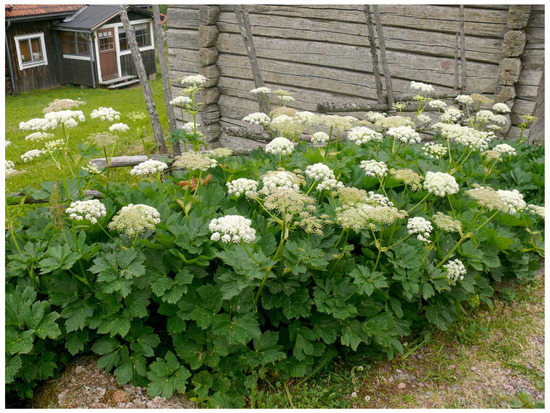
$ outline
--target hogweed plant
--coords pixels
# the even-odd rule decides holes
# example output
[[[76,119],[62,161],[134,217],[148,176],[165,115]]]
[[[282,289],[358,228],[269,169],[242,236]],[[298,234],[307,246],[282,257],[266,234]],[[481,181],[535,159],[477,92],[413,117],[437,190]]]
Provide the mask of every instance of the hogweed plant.
[[[170,164],[149,159],[130,170],[138,183],[112,182],[93,164],[78,179],[49,184],[52,201],[64,208],[37,208],[6,232],[6,378],[8,393],[30,398],[37,383],[58,373],[69,358],[92,352],[98,356],[98,367],[113,372],[119,384],[145,385],[150,396],[171,397],[176,391],[207,407],[242,407],[260,384],[313,376],[336,357],[382,354],[390,359],[404,352],[404,343],[431,325],[444,330],[471,306],[491,305],[492,282],[508,278],[531,280],[544,252],[544,148],[499,140],[498,130],[488,127],[508,110],[497,103],[488,110],[482,96],[463,96],[456,102],[466,108],[466,112],[430,98],[434,92],[432,86],[416,82],[412,87],[419,96],[416,117],[368,112],[364,121],[350,116],[322,115],[279,108],[247,116],[243,121],[263,128],[275,139],[247,156],[235,156],[226,148],[199,152],[196,144]],[[191,77],[186,102],[192,112],[196,109],[195,96],[202,83],[200,77]],[[91,186],[103,194],[101,200],[86,199],[83,191]],[[433,131],[433,141],[423,142],[420,129]],[[56,142],[53,137],[34,134],[30,140]],[[433,123],[422,117],[428,109],[439,117]],[[197,134],[195,117],[186,129]],[[311,145],[304,143],[303,134],[311,135]],[[51,142],[50,149],[55,156],[58,146]],[[31,122],[41,126],[54,120]]]

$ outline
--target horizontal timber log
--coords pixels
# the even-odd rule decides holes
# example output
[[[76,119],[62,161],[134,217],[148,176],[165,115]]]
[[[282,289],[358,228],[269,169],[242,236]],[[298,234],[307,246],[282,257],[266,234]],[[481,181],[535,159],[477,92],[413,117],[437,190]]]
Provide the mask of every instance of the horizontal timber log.
[[[36,204],[49,203],[49,200],[35,199],[25,194],[20,192],[21,193],[16,193],[8,194],[8,197],[11,198],[8,202],[8,205],[16,205],[21,203],[26,204]],[[84,196],[93,198],[98,199],[103,199],[103,194],[96,190],[91,189],[84,191]],[[14,198],[22,198],[19,200],[13,199]]]

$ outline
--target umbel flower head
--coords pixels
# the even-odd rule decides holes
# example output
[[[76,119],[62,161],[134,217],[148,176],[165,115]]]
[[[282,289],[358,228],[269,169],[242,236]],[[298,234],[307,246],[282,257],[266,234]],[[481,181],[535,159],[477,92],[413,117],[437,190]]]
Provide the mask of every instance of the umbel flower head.
[[[490,187],[480,186],[466,191],[466,195],[476,201],[480,205],[490,210],[498,210],[503,213],[510,214],[514,214],[517,212],[521,211],[527,207],[526,203],[523,199],[523,195],[517,190],[495,190]]]
[[[516,149],[513,147],[507,144],[498,144],[492,149],[501,154],[517,155],[516,154]]]
[[[115,123],[109,127],[109,131],[112,132],[126,132],[130,129],[128,125],[124,123]]]
[[[316,189],[318,191],[343,187],[343,183],[336,180],[334,173],[328,166],[322,163],[315,163],[317,164],[307,166],[305,173],[308,177],[316,181],[320,181]]]
[[[462,230],[461,221],[456,220],[449,216],[440,212],[438,212],[433,215],[432,219],[436,227],[441,230],[445,232],[449,232],[451,233],[455,232],[460,233]]]
[[[442,197],[449,195],[456,194],[459,190],[459,186],[456,180],[453,176],[446,173],[440,172],[434,172],[428,171],[425,178],[424,183],[424,188],[429,192]]]
[[[388,170],[386,164],[382,161],[379,162],[375,160],[363,160],[360,164],[360,168],[364,170],[366,175],[374,177],[384,177]]]
[[[154,208],[150,206],[142,204],[130,204],[123,207],[115,216],[108,226],[109,229],[123,234],[131,238],[138,236],[148,230],[154,231],[156,225],[160,223],[160,213]]]
[[[25,137],[25,140],[30,141],[42,141],[52,139],[56,136],[55,135],[50,133],[42,132],[35,132],[30,134]]]
[[[350,229],[357,231],[364,229],[378,230],[381,225],[390,225],[398,220],[406,217],[407,213],[391,206],[375,206],[365,203],[357,203],[350,205],[344,205],[336,209],[336,222],[345,229]]]
[[[264,147],[265,152],[276,155],[280,155],[284,156],[289,155],[294,151],[294,145],[291,141],[284,137],[276,137]]]
[[[283,217],[284,220],[290,221],[293,216],[297,215],[308,208],[308,206],[313,206],[315,200],[311,197],[293,188],[279,187],[272,189],[265,199],[264,205],[267,209],[277,211],[279,215]]]
[[[224,243],[237,243],[242,242],[249,243],[254,241],[256,231],[251,226],[251,220],[239,215],[228,215],[218,218],[212,219],[209,225],[209,229],[212,233],[211,238],[212,241],[218,241],[220,240]]]
[[[461,260],[455,259],[456,260],[451,260],[443,266],[446,270],[447,274],[447,278],[448,278],[450,282],[455,283],[459,280],[462,280],[467,272],[465,267]]]
[[[267,114],[260,112],[257,112],[249,114],[242,119],[243,122],[260,126],[267,127],[271,124],[271,119]]]
[[[383,136],[382,134],[364,126],[358,126],[360,127],[355,127],[351,129],[348,133],[348,140],[356,144],[356,145],[360,145],[372,141],[383,141]]]
[[[181,80],[181,84],[188,85],[186,86],[191,86],[200,87],[207,82],[207,78],[202,75],[198,74],[196,75],[190,75],[185,77]]]
[[[444,146],[441,144],[433,142],[429,142],[425,144],[424,144],[423,148],[422,148],[424,152],[428,157],[438,159],[446,155],[448,149]]]
[[[455,99],[457,102],[465,105],[470,106],[474,104],[474,101],[472,97],[468,95],[460,95],[455,98]]]
[[[301,184],[304,183],[304,179],[298,176],[292,172],[284,170],[277,171],[269,171],[264,174],[262,178],[263,186],[260,193],[264,194],[268,194],[274,189],[280,187],[294,189],[298,190]]]
[[[491,133],[464,126],[457,124],[439,123],[432,124],[432,128],[439,131],[443,137],[448,139],[453,142],[466,146],[470,149],[483,150],[487,149],[493,136]]]
[[[396,139],[404,143],[409,143],[411,144],[416,143],[420,143],[421,139],[420,135],[410,126],[401,126],[397,127],[391,128],[387,131],[387,135],[391,136]]]
[[[151,159],[143,162],[133,167],[129,174],[136,175],[152,175],[156,173],[161,172],[168,168],[167,164],[163,162]]]
[[[7,178],[15,175],[19,172],[15,169],[15,165],[13,161],[5,160],[5,177]]]
[[[404,169],[391,169],[390,174],[393,178],[409,186],[412,191],[416,191],[421,188],[422,177],[411,169],[406,168]]]
[[[433,229],[431,222],[421,217],[413,217],[408,220],[407,224],[408,234],[416,234],[418,240],[429,243],[432,241],[428,240]]]
[[[307,111],[305,111],[295,112],[294,117],[305,126],[311,126],[317,123],[317,117],[314,113]]]
[[[191,106],[192,104],[192,99],[187,96],[181,95],[172,99],[169,103],[173,106],[184,107]]]
[[[543,206],[539,206],[532,204],[528,204],[524,210],[525,212],[533,215],[537,215],[543,219],[545,219],[545,207]]]
[[[312,142],[318,144],[322,144],[328,142],[329,138],[329,135],[324,132],[317,132],[313,134],[311,140]]]
[[[438,100],[433,100],[429,101],[428,105],[432,108],[440,110],[444,110],[447,106],[447,105],[444,101]]]
[[[58,126],[57,121],[51,119],[39,118],[35,118],[28,121],[19,123],[19,129],[22,130],[45,131],[50,129],[54,129]]]
[[[296,137],[302,133],[304,125],[297,119],[293,117],[286,115],[279,115],[272,120],[270,124],[270,128],[277,132],[278,134],[290,137]]]
[[[248,198],[254,198],[257,194],[258,182],[254,180],[245,178],[240,178],[226,183],[228,189],[228,193],[237,197],[239,197],[244,194]]]
[[[97,223],[99,218],[106,216],[106,209],[104,205],[98,200],[89,200],[85,201],[78,201],[72,202],[68,208],[65,211],[69,218],[78,221],[82,221],[86,220],[93,224]]]
[[[45,150],[37,149],[32,149],[21,155],[21,159],[25,162],[27,162],[31,161],[35,158],[37,158],[41,156],[47,152]]]
[[[254,95],[259,95],[261,94],[266,95],[270,93],[271,93],[271,89],[267,87],[260,87],[250,90],[250,93]]]
[[[105,120],[110,121],[119,120],[120,118],[120,112],[117,111],[110,107],[100,107],[98,108],[93,110],[90,115],[90,118],[94,119],[98,118],[105,122]]]
[[[458,121],[463,115],[462,111],[454,107],[450,106],[449,108],[448,106],[440,116],[440,121],[442,122],[453,123]]]
[[[205,171],[210,168],[217,167],[217,162],[216,160],[202,154],[193,152],[184,152],[174,160],[173,167],[177,169],[184,169]]]
[[[427,96],[431,94],[435,93],[435,91],[434,87],[430,84],[428,84],[420,82],[411,81],[410,84],[410,88],[418,92],[424,96]]]

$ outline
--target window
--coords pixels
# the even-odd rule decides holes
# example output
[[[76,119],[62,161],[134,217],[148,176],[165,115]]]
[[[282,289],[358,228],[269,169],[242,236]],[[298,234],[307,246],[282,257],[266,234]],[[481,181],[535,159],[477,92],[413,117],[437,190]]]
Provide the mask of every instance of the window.
[[[89,40],[85,33],[66,31],[62,31],[60,34],[62,46],[62,49],[64,57],[73,56],[90,57]]]
[[[98,33],[99,43],[99,49],[100,51],[104,51],[113,50],[114,48],[114,43],[113,32],[111,31],[104,31]]]
[[[47,65],[47,58],[44,37],[44,33],[37,33],[37,34],[14,36],[17,54],[20,70],[41,65]]]
[[[147,47],[152,45],[150,27],[150,23],[144,23],[142,24],[137,24],[132,26],[136,39],[139,48]],[[129,45],[128,41],[124,27],[119,27],[118,31],[119,33],[119,47],[121,51],[129,50]]]

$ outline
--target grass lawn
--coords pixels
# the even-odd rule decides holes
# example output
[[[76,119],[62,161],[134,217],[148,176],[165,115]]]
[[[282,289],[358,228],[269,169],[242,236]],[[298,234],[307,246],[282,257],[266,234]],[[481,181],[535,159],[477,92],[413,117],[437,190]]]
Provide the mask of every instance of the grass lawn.
[[[24,140],[32,132],[19,130],[19,122],[45,116],[41,110],[55,99],[80,99],[87,103],[74,110],[83,110],[87,120],[70,130],[70,146],[77,153],[77,145],[89,142],[87,138],[91,135],[102,132],[108,132],[108,128],[113,122],[92,119],[88,116],[93,110],[101,106],[111,107],[121,113],[121,118],[118,122],[127,123],[131,128],[129,132],[121,135],[113,149],[114,156],[119,155],[144,154],[142,142],[136,135],[136,126],[145,130],[145,140],[148,151],[153,152],[155,148],[151,125],[148,119],[134,123],[127,117],[128,113],[137,111],[147,113],[141,87],[139,86],[118,90],[81,88],[76,86],[68,86],[54,89],[33,91],[15,96],[6,96],[5,105],[5,138],[12,143],[6,149],[6,159],[14,162],[19,174],[6,179],[6,193],[15,192],[30,185],[38,188],[43,181],[51,181],[71,175],[68,170],[62,171],[58,170],[53,160],[45,155],[26,163],[21,160],[20,156],[31,149],[42,148],[44,144]],[[151,82],[159,117],[164,129],[165,141],[169,146],[168,125],[160,77]],[[7,206],[6,213],[7,218],[23,214],[34,206]],[[110,171],[113,179],[128,179],[128,168]],[[55,134],[61,136],[59,127]],[[96,157],[102,157],[101,153]]]

